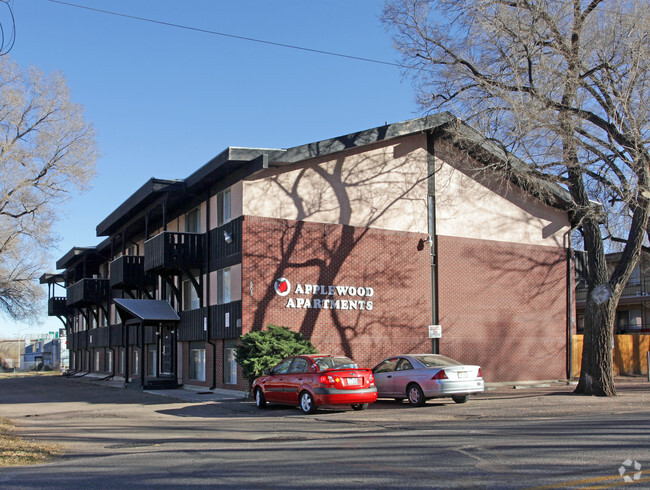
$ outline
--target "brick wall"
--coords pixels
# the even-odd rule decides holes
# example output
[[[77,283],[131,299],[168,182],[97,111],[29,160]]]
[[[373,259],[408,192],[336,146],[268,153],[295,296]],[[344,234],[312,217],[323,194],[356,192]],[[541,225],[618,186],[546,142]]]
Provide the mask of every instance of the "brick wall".
[[[400,352],[431,351],[431,340],[427,337],[431,314],[429,253],[425,250],[418,250],[421,234],[246,216],[243,225],[243,241],[245,245],[242,262],[243,314],[243,333],[260,329],[269,324],[283,325],[300,332],[314,344],[319,352],[348,355],[362,366],[371,367],[385,357]],[[294,293],[297,284],[324,286],[351,286],[355,288],[372,288],[372,296],[347,295],[305,294]],[[357,309],[302,308],[286,308],[289,299],[349,301],[338,305],[351,307],[350,301],[357,301]],[[277,278],[287,278],[291,284],[291,293],[280,297],[273,288]],[[372,309],[368,309],[368,301],[372,301]]]
[[[439,268],[439,302],[442,337],[440,341],[440,353],[470,363],[481,364],[486,382],[566,378],[567,264],[565,250],[555,248],[447,237],[438,237]]]

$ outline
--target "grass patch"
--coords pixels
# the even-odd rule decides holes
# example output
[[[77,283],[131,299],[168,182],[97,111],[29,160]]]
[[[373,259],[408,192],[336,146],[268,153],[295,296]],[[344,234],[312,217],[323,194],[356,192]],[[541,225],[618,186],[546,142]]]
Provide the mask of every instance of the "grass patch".
[[[61,376],[61,371],[19,371],[17,372],[0,372],[0,379],[12,378],[23,377],[46,376]]]
[[[0,467],[19,466],[39,464],[48,462],[62,453],[62,446],[53,444],[49,444],[34,442],[27,442],[13,434],[14,426],[12,422],[6,418],[0,417]]]

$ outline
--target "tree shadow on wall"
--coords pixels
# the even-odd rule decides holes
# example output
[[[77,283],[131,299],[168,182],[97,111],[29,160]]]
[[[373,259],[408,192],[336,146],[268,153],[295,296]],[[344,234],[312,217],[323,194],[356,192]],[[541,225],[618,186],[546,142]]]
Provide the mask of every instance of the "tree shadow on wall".
[[[426,196],[427,164],[425,155],[415,156],[398,145],[388,149],[382,154],[364,158],[360,152],[323,163],[309,165],[289,173],[280,173],[267,179],[287,200],[282,202],[286,215],[292,214],[291,219],[275,220],[280,243],[261,243],[247,257],[255,262],[261,279],[265,266],[273,264],[275,278],[284,277],[301,270],[310,276],[310,284],[333,285],[346,265],[355,262],[355,280],[362,284],[388,284],[392,287],[406,287],[414,273],[428,274],[429,270],[417,271],[417,262],[395,266],[391,259],[392,254],[373,233],[371,228],[404,207],[416,209],[420,207],[426,218]],[[367,334],[378,322],[399,329],[411,328],[404,319],[386,312],[374,312],[371,322],[363,316],[367,312],[333,309],[307,308],[298,331],[310,340],[321,315],[327,315],[334,326],[344,354],[352,357],[352,341]],[[271,283],[265,288],[263,297],[257,301],[252,328],[258,330],[263,327],[267,311],[276,294]],[[353,255],[362,243],[369,244],[373,241],[373,256],[360,258]],[[422,233],[413,233],[410,255],[417,252],[418,239]],[[331,224],[318,220],[329,215]],[[424,308],[430,305],[411,304],[415,308]],[[303,191],[307,185],[311,192]],[[418,220],[410,216],[404,219]]]

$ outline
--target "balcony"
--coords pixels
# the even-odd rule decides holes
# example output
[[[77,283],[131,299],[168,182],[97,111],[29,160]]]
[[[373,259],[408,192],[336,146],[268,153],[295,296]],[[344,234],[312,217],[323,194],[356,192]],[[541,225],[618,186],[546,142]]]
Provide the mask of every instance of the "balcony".
[[[122,289],[145,288],[154,284],[154,279],[145,273],[144,265],[145,261],[144,256],[122,256],[112,261],[110,265],[110,286],[114,289]]]
[[[632,283],[628,283],[623,290],[621,297],[621,302],[628,303],[645,302],[650,300],[650,277],[642,277],[641,279]],[[586,302],[587,296],[587,287],[580,287],[576,289],[575,299],[577,303]]]
[[[67,312],[67,297],[52,297],[48,299],[48,316],[58,316],[56,317],[66,316]]]
[[[91,278],[83,278],[67,288],[67,306],[71,306],[82,307],[92,305],[99,305],[108,302],[110,298],[110,284],[109,279]]]
[[[157,273],[166,272],[180,275],[184,269],[201,268],[204,260],[204,234],[171,232],[163,232],[146,241],[144,245],[144,252],[145,256],[144,265],[144,271]]]

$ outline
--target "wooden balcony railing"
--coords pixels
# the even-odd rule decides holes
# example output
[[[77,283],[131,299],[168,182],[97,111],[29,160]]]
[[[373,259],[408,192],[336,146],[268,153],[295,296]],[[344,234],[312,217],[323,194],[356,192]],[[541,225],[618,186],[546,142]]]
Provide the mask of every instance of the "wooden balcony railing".
[[[200,268],[204,260],[204,245],[205,235],[194,233],[163,232],[146,241],[144,245],[144,272],[164,272],[180,273],[184,267],[191,268]]]
[[[638,297],[640,301],[650,301],[650,277],[642,277],[639,281],[635,281],[626,285],[621,295],[621,298],[629,298]],[[587,300],[587,287],[580,287],[576,289],[576,293],[575,297],[578,302]]]
[[[48,316],[66,316],[67,312],[67,297],[52,297],[48,299]]]
[[[109,279],[91,278],[83,278],[67,288],[67,306],[76,306],[99,305],[109,301],[110,297],[110,288]]]
[[[121,256],[110,263],[110,284],[113,289],[144,288],[154,284],[154,278],[145,273],[144,264],[145,261],[144,256]]]

